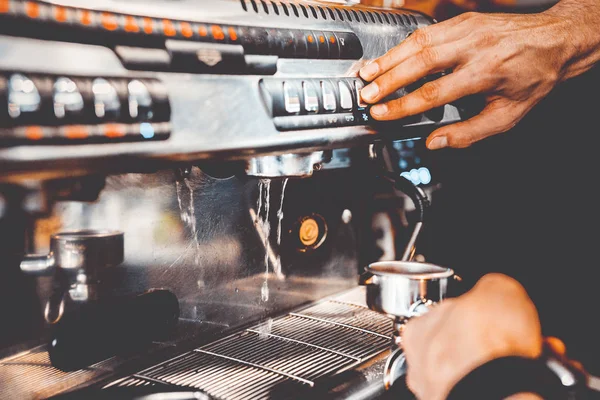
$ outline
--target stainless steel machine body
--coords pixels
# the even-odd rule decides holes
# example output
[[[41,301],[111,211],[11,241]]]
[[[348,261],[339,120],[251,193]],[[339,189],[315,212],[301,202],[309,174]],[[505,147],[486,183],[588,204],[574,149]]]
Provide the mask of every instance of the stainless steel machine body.
[[[180,1],[61,0],[45,1],[0,0],[0,313],[4,318],[0,338],[0,398],[47,398],[69,393],[90,396],[122,390],[191,390],[219,399],[286,398],[290,387],[328,392],[335,377],[355,372],[363,398],[374,398],[382,387],[381,375],[392,329],[386,318],[366,308],[364,288],[357,287],[358,273],[367,262],[396,258],[394,246],[404,221],[391,223],[393,212],[404,200],[391,191],[383,193],[372,172],[369,145],[380,140],[393,141],[402,174],[431,191],[435,185],[418,139],[438,126],[459,120],[468,112],[453,104],[406,120],[383,124],[372,121],[358,94],[364,84],[355,74],[365,62],[386,52],[416,29],[434,22],[422,14],[405,10],[376,9],[330,2],[250,0]],[[62,312],[44,312],[49,300],[65,285],[67,281],[71,296],[65,297],[64,318],[99,313],[108,322],[112,314],[93,308],[106,302],[117,312],[112,300],[154,289],[171,291],[179,301],[177,328],[166,338],[153,338],[73,371],[57,369],[47,352]],[[89,244],[82,244],[78,263],[62,260],[58,232],[122,231],[124,241],[104,247],[88,261]],[[82,330],[91,349],[107,338],[128,337],[109,323],[95,332]],[[370,243],[365,231],[383,229],[397,236]],[[124,324],[141,321],[148,313],[140,312],[136,318],[118,320]],[[373,198],[382,197],[386,206],[374,206]]]

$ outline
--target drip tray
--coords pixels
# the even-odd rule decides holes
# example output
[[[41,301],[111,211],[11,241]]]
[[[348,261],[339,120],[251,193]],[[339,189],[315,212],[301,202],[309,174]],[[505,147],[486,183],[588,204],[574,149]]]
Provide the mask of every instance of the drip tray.
[[[104,388],[126,387],[161,386],[182,389],[188,388],[201,391],[214,398],[226,400],[285,398],[290,394],[315,386],[315,382],[357,366],[389,349],[393,326],[388,318],[370,310],[364,304],[365,295],[364,288],[360,287],[340,296],[325,300],[305,309],[260,324],[201,347],[142,371],[107,384]]]

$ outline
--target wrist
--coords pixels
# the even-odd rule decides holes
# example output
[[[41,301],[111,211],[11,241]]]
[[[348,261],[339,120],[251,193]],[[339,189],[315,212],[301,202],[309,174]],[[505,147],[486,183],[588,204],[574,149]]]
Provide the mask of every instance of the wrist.
[[[596,5],[586,4],[586,0],[578,4],[568,0],[563,0],[541,14],[553,21],[554,30],[553,34],[553,40],[557,39],[562,41],[558,49],[562,50],[561,62],[562,66],[561,81],[566,80],[581,74],[589,69],[600,60],[600,37],[597,28],[600,23],[600,8]]]

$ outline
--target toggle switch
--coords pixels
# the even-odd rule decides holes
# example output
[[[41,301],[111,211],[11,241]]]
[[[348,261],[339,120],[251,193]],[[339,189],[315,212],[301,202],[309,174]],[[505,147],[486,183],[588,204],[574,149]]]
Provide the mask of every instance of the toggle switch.
[[[22,114],[27,114],[36,112],[40,109],[41,103],[41,97],[33,81],[24,75],[20,74],[13,74],[10,78],[8,84],[8,113],[11,118],[15,119],[19,118]]]
[[[135,120],[142,121],[149,121],[153,119],[152,98],[146,86],[140,80],[133,80],[128,83],[128,100],[130,117]]]
[[[94,97],[94,110],[97,117],[101,119],[117,119],[120,113],[121,104],[115,87],[105,79],[101,78],[95,78],[92,84],[92,90]]]
[[[335,95],[332,86],[329,82],[323,81],[321,83],[321,87],[323,99],[323,107],[325,111],[335,111],[337,108],[337,103]]]
[[[289,82],[283,82],[284,101],[284,105],[286,112],[290,114],[294,114],[299,113],[301,108],[300,101],[300,97],[297,88]]]
[[[351,90],[345,82],[340,81],[338,84],[340,96],[340,106],[343,110],[347,111],[352,110],[353,106],[353,102]]]
[[[53,108],[56,118],[62,119],[70,115],[76,115],[82,112],[84,108],[84,101],[82,96],[77,87],[76,83],[72,80],[66,77],[60,77],[55,82],[53,86]]]
[[[313,85],[309,82],[303,82],[303,91],[305,104],[305,108],[306,112],[311,113],[316,113],[319,111],[319,107],[318,94],[316,90]]]

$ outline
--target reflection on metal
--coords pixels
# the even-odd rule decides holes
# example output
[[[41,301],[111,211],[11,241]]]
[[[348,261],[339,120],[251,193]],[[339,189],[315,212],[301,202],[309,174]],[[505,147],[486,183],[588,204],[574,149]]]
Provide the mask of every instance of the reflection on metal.
[[[266,156],[253,158],[248,161],[246,169],[246,175],[267,178],[290,177],[307,177],[312,175],[315,170],[319,170],[321,164],[327,160],[323,151],[303,154],[287,154],[272,156]]]

